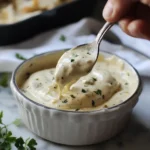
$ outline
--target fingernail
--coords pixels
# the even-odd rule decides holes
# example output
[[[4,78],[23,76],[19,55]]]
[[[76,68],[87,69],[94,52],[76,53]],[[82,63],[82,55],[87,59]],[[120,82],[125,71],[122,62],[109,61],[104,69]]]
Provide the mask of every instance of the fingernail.
[[[103,14],[104,18],[109,19],[107,18],[111,18],[113,11],[113,6],[111,2],[109,1],[108,1],[104,9]]]

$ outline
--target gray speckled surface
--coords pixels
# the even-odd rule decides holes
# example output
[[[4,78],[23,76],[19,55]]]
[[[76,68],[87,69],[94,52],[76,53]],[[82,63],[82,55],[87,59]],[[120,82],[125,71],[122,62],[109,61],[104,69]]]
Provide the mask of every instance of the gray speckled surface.
[[[40,150],[100,150],[98,149],[107,150],[149,150],[150,148],[150,111],[149,106],[150,108],[150,96],[149,92],[150,86],[150,79],[146,78],[142,78],[144,84],[144,88],[142,94],[138,103],[135,108],[131,117],[131,119],[128,126],[127,127],[121,134],[114,138],[106,142],[99,144],[91,146],[81,147],[71,147],[55,144],[44,140],[38,137],[33,134],[22,124],[21,126],[17,127],[13,125],[9,127],[12,131],[15,136],[21,136],[25,138],[31,137],[36,139],[38,143],[37,149]],[[19,118],[19,116],[16,103],[11,93],[10,88],[4,88],[0,87],[0,110],[4,110],[4,121],[5,123],[9,123],[13,121],[17,118]]]

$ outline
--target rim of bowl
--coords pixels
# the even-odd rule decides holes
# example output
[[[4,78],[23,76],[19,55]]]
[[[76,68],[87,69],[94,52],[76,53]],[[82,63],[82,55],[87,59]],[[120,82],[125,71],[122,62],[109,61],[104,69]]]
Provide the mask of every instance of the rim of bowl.
[[[138,85],[136,90],[135,91],[128,99],[121,103],[117,105],[107,108],[97,110],[87,111],[79,111],[63,110],[59,109],[46,106],[35,101],[34,101],[27,97],[22,93],[17,85],[15,78],[16,75],[18,70],[20,69],[22,65],[31,60],[34,58],[38,57],[42,57],[42,56],[55,53],[63,51],[66,51],[70,49],[64,49],[60,50],[55,50],[48,52],[42,53],[34,56],[24,61],[20,64],[18,66],[15,70],[12,75],[12,82],[14,86],[18,93],[22,96],[27,100],[32,103],[43,108],[50,110],[52,110],[71,113],[91,113],[100,112],[104,113],[107,112],[103,110],[112,111],[114,110],[120,106],[124,105],[133,98],[137,93],[139,96],[142,90],[142,81],[140,76],[137,70],[126,60],[115,54],[109,53],[111,52],[106,52],[102,50],[101,51],[101,52],[112,55],[116,56],[124,61],[130,66],[132,67],[132,68],[135,72],[138,78]]]

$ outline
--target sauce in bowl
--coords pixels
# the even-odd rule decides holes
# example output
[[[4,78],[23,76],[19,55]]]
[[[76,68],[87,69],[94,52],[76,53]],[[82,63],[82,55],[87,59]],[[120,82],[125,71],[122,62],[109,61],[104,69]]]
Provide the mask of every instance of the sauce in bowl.
[[[23,85],[21,89],[24,95],[32,100],[49,107],[63,110],[82,111],[89,111],[102,109],[114,106],[119,104],[125,101],[133,95],[137,88],[138,84],[138,78],[136,72],[131,68],[125,66],[125,61],[121,59],[116,56],[111,56],[105,57],[101,53],[98,60],[94,66],[92,66],[93,61],[92,53],[86,51],[79,53],[71,53],[74,51],[68,51],[61,57],[56,66],[56,68],[51,68],[39,71],[32,74],[26,81]],[[91,61],[90,66],[88,63],[89,59]],[[84,56],[86,58],[80,58]],[[91,69],[90,67],[94,67]]]

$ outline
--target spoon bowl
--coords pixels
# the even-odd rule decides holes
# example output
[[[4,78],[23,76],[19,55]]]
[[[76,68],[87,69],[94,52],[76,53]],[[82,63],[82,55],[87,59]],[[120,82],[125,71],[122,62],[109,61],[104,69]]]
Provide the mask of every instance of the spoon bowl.
[[[111,28],[113,24],[108,22],[106,22],[99,32],[96,38],[92,43],[81,45],[78,46],[63,54],[61,58],[59,60],[56,67],[55,76],[56,83],[62,87],[61,89],[68,83],[74,80],[78,80],[80,77],[85,75],[89,73],[92,69],[95,64],[96,63],[99,56],[100,46],[100,44],[106,32]]]

